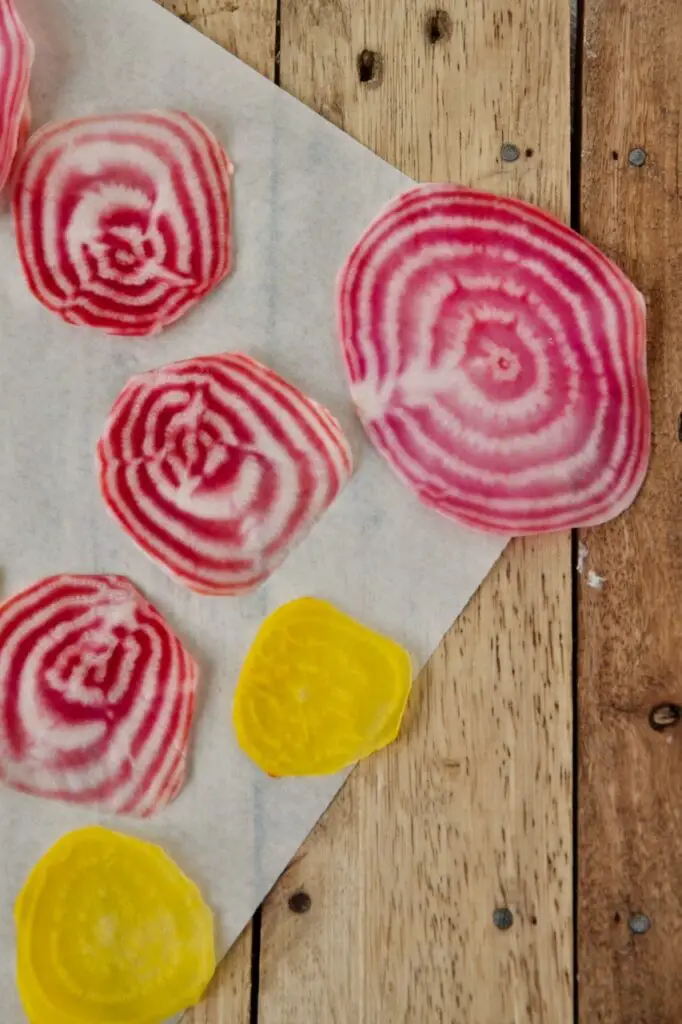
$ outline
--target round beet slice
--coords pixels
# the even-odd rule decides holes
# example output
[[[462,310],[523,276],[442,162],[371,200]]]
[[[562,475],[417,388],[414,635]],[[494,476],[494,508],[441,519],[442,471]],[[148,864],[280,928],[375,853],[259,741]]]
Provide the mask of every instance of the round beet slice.
[[[187,751],[197,683],[197,665],[166,622],[125,577],[66,574],[43,579],[0,605],[0,780],[18,790],[35,795],[94,806],[104,811],[148,817],[169,803],[183,787],[186,771]]]
[[[144,336],[158,332],[190,310],[228,274],[231,262],[229,185],[232,168],[225,151],[211,132],[196,119],[181,111],[152,111],[80,118],[46,126],[30,138],[18,168],[13,207],[19,255],[29,287],[38,300],[69,323],[97,328],[114,335]]]
[[[209,595],[236,595],[253,589],[265,581],[335,499],[352,472],[351,452],[339,425],[329,412],[268,368],[244,354],[232,353],[189,359],[135,376],[129,381],[114,404],[97,447],[100,489],[109,511],[142,550],[188,588]]]
[[[422,502],[472,528],[504,534],[533,534],[601,523],[618,515],[632,503],[646,475],[650,444],[650,402],[647,384],[645,308],[643,298],[623,273],[592,245],[552,217],[523,202],[450,185],[423,185],[412,189],[388,206],[362,236],[340,274],[338,297],[339,331],[353,399],[370,439]]]
[[[33,45],[18,14],[14,0],[3,0],[0,4],[0,191],[5,184],[10,174],[17,152],[27,135],[29,118],[28,93],[33,52]]]

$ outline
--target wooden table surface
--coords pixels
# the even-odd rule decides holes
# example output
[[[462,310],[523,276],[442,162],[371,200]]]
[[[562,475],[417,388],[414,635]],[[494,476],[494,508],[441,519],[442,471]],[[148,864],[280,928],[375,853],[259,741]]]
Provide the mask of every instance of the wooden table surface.
[[[680,719],[682,628],[676,606],[682,575],[682,338],[680,137],[682,87],[682,4],[675,0],[579,0],[574,70],[569,0],[343,0],[161,0],[170,9],[416,179],[457,181],[527,198],[579,227],[630,273],[648,298],[655,439],[651,473],[635,509],[615,523],[577,538],[564,535],[514,543],[437,650],[418,682],[400,742],[360,766],[222,965],[204,1003],[187,1015],[186,1024],[482,1024],[679,1024],[682,1015],[677,963],[682,949],[682,839]],[[578,540],[588,548],[583,574],[576,573]],[[601,590],[587,585],[589,569],[606,579]]]

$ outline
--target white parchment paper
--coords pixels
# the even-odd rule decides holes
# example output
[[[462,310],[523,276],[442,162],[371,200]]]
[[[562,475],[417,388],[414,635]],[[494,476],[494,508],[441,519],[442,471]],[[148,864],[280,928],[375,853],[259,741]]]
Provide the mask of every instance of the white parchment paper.
[[[334,284],[337,271],[358,235],[386,201],[409,184],[405,177],[150,0],[23,0],[22,11],[37,44],[32,95],[35,126],[55,118],[123,109],[176,106],[202,118],[225,143],[235,164],[234,192],[236,268],[231,278],[187,318],[154,340],[119,340],[65,325],[35,302],[21,279],[7,207],[0,208],[0,579],[3,597],[47,574],[67,571],[124,573],[163,611],[197,656],[203,672],[193,743],[193,775],[180,798],[152,822],[99,818],[114,827],[158,841],[199,884],[215,912],[219,953],[225,953],[343,782],[342,777],[278,782],[265,777],[242,756],[231,733],[231,697],[241,662],[262,618],[284,601],[302,595],[320,596],[405,644],[421,667],[499,555],[503,541],[470,534],[421,507],[367,444],[350,404],[334,330]],[[260,592],[243,599],[202,599],[172,583],[134,547],[103,511],[93,469],[93,449],[108,408],[129,376],[167,361],[231,349],[252,353],[329,407],[340,419],[352,442],[358,468],[352,482],[312,534]],[[98,820],[94,813],[0,789],[0,1017],[3,1024],[19,1024],[25,1020],[15,991],[13,901],[32,865],[63,832]]]

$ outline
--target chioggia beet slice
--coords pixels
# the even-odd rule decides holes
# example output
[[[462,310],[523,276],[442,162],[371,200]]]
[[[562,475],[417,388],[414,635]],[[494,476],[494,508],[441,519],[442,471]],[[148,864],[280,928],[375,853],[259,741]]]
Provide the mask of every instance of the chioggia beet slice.
[[[413,668],[407,651],[395,641],[364,626],[328,602],[314,598],[299,598],[280,607],[264,621],[245,660],[234,696],[233,721],[240,748],[265,772],[273,777],[333,774],[393,742],[398,734],[412,685]]]
[[[602,523],[622,513],[634,500],[646,475],[650,445],[650,403],[647,383],[644,299],[622,272],[592,245],[552,217],[523,202],[449,185],[417,185],[388,206],[369,227],[348,258],[339,278],[338,317],[340,336],[353,399],[370,439],[400,477],[428,505],[470,527],[502,534],[534,534]]]
[[[17,986],[30,1024],[161,1024],[200,1000],[215,969],[213,916],[197,887],[158,845],[99,827],[87,827],[65,834],[41,858],[30,873],[14,907],[17,941]]]
[[[1,0],[0,5],[0,190],[4,187],[10,174],[18,150],[26,139],[30,115],[28,101],[28,93],[33,52],[33,45],[19,16],[14,0]]]
[[[67,574],[43,579],[0,605],[0,780],[15,789],[39,796],[94,806],[100,810],[146,817],[160,810],[178,794],[184,783],[197,683],[197,665],[161,616],[124,577]]]
[[[18,167],[13,206],[18,251],[29,287],[38,300],[69,323],[97,328],[114,335],[144,336],[158,332],[187,312],[228,274],[231,262],[229,189],[232,167],[225,151],[213,134],[195,118],[181,111],[154,111],[86,117],[48,125],[30,137]]]
[[[184,585],[197,592],[212,595],[234,595],[256,588],[271,574],[335,499],[352,472],[351,453],[340,426],[328,411],[259,362],[243,354],[232,353],[188,359],[131,378],[114,404],[97,447],[100,489],[109,511],[140,548]]]

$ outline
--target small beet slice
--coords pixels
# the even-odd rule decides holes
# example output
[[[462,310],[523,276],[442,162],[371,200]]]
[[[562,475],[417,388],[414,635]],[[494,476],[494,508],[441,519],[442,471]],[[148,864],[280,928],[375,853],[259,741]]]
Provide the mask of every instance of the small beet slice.
[[[18,150],[26,138],[29,118],[28,93],[33,52],[33,45],[19,16],[14,0],[3,0],[0,4],[0,191],[4,186],[10,174]]]
[[[97,448],[100,488],[108,510],[145,553],[191,590],[210,595],[233,595],[251,590],[267,579],[293,546],[299,543],[340,492],[352,471],[351,452],[339,425],[329,412],[269,369],[247,355],[230,353],[189,359],[132,378],[115,401]]]
[[[158,332],[187,312],[228,274],[231,262],[229,185],[232,168],[225,151],[212,133],[196,119],[181,111],[152,111],[75,119],[46,126],[30,138],[19,163],[13,205],[18,251],[29,287],[38,300],[69,323],[97,328],[114,335],[143,336]]]
[[[391,743],[398,735],[412,684],[413,672],[409,655],[398,643],[364,626],[328,602],[314,598],[299,598],[280,607],[263,621],[242,668],[233,701],[233,721],[240,748],[270,777],[321,775],[335,773]]]
[[[33,867],[16,901],[14,913],[17,939],[16,973],[19,992],[28,1020],[37,1024],[160,1024],[199,1001],[215,969],[213,916],[197,887],[158,845],[100,827],[86,827],[63,835]]]
[[[18,790],[35,795],[94,806],[105,811],[148,817],[169,803],[182,788],[186,773],[187,751],[197,684],[197,666],[165,621],[127,579],[118,576],[62,575],[44,579],[0,605],[0,780]]]
[[[647,384],[644,299],[621,271],[587,241],[550,216],[525,203],[450,185],[423,185],[410,190],[383,211],[359,241],[341,272],[338,295],[339,330],[352,396],[369,437],[397,473],[424,503],[472,528],[504,534],[533,534],[601,523],[618,515],[632,503],[646,475],[650,445],[650,402]]]

